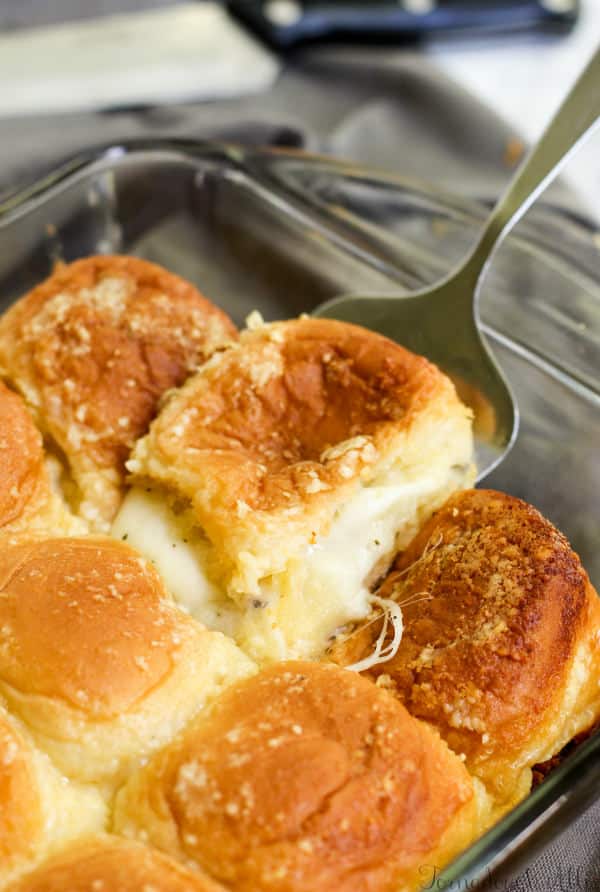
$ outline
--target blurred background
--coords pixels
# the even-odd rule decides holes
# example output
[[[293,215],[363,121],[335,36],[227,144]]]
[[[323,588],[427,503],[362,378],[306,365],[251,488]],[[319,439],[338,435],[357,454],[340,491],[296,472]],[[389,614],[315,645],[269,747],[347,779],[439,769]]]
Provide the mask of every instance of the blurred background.
[[[9,189],[32,176],[47,163],[89,144],[136,136],[173,135],[234,138],[244,142],[290,144],[337,155],[425,179],[460,193],[482,197],[496,194],[529,140],[535,139],[600,39],[600,0],[397,0],[361,3],[350,0],[232,0],[227,10],[213,2],[180,3],[173,0],[65,0],[0,0],[0,189]],[[592,216],[600,214],[600,169],[595,162],[599,141],[593,140],[569,167],[565,178],[574,191],[563,200],[585,207]]]

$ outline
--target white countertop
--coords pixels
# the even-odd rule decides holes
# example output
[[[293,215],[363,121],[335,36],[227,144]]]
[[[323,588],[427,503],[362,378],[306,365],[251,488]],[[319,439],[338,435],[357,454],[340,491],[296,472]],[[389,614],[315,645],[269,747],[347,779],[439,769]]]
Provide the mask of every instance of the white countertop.
[[[581,0],[582,10],[580,19],[572,33],[566,37],[534,40],[517,38],[495,43],[474,43],[470,41],[437,44],[428,50],[431,59],[451,77],[492,107],[528,141],[537,139],[582,68],[600,44],[600,0]],[[600,220],[600,132],[596,132],[569,163],[565,176],[592,213]]]

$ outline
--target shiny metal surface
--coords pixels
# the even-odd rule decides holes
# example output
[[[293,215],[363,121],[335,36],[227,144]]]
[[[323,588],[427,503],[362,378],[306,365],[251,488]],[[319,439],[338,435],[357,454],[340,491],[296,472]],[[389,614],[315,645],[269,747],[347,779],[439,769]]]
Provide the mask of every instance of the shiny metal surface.
[[[48,274],[55,259],[71,260],[91,253],[126,252],[151,259],[189,278],[240,322],[255,307],[268,319],[294,316],[350,289],[376,295],[414,290],[443,277],[476,242],[488,212],[484,206],[432,191],[427,185],[386,177],[339,163],[288,153],[246,153],[232,147],[170,142],[117,146],[77,158],[0,206],[0,310]],[[482,289],[480,309],[483,332],[519,403],[522,423],[513,450],[485,482],[531,501],[568,535],[596,584],[600,586],[600,515],[598,511],[600,460],[600,237],[588,221],[541,204],[532,210],[501,247]],[[596,734],[559,768],[531,796],[435,879],[435,888],[474,888],[491,875],[501,889],[505,877],[537,853],[600,793],[600,734]]]
[[[549,183],[555,178],[579,143],[590,133],[600,119],[600,50],[595,54],[539,141],[519,168],[508,187],[493,209],[475,246],[458,268],[437,284],[408,295],[348,295],[338,297],[317,308],[314,314],[345,320],[374,329],[433,361],[452,376],[475,412],[477,440],[477,463],[480,481],[499,464],[513,444],[518,429],[518,409],[505,378],[481,336],[478,319],[478,305],[481,288],[497,247]],[[482,412],[486,417],[486,424],[481,423]]]

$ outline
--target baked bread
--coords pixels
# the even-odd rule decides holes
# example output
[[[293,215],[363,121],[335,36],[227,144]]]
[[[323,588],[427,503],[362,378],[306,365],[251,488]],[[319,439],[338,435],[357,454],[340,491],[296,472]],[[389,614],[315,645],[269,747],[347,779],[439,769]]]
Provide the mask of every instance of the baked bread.
[[[231,320],[186,281],[147,261],[126,257],[90,257],[58,268],[48,279],[14,304],[0,319],[0,374],[22,393],[34,415],[35,421],[63,466],[62,486],[74,510],[97,531],[105,531],[119,504],[123,483],[123,465],[135,440],[145,432],[165,391],[179,384],[216,349],[237,335]]]
[[[40,859],[54,846],[65,843],[83,833],[102,828],[106,818],[104,803],[97,792],[65,781],[59,774],[47,756],[36,750],[25,730],[0,707],[0,887]]]
[[[108,538],[86,537],[34,540],[0,549],[0,694],[10,709],[28,728],[39,748],[48,753],[64,775],[77,781],[101,784],[108,788],[126,778],[131,765],[172,738],[185,723],[229,683],[253,671],[252,663],[223,635],[205,629],[172,603],[155,571],[132,548]]]
[[[367,674],[392,690],[412,714],[436,727],[454,752],[462,754],[469,772],[482,780],[495,801],[495,818],[528,793],[531,787],[531,768],[559,751],[565,743],[600,719],[600,602],[581,564],[563,536],[529,504],[508,495],[488,490],[473,490],[455,494],[425,525],[404,553],[400,555],[378,593],[381,598],[392,599],[402,608],[404,630],[399,649],[393,658],[368,670]],[[371,654],[383,620],[365,622],[332,647],[331,657],[344,665],[353,664]]]
[[[419,887],[424,866],[444,863],[474,834],[481,802],[463,765],[431,729],[411,717],[391,695],[357,675],[330,665],[292,661],[274,666],[230,688],[190,730],[131,777],[116,799],[114,830],[146,841],[185,863],[194,864],[235,892],[346,892],[371,889],[381,892],[402,892]]]
[[[0,383],[0,537],[17,534],[25,529],[67,534],[85,531],[84,525],[72,516],[58,495],[53,491],[43,448],[42,439],[31,418],[21,397]]]
[[[123,536],[156,562],[176,598],[206,624],[230,632],[253,658],[264,660],[319,656],[336,627],[369,612],[370,584],[386,569],[396,548],[405,546],[425,518],[453,491],[474,481],[471,417],[448,379],[425,359],[368,330],[333,320],[302,319],[251,328],[229,349],[214,356],[168,400],[146,437],[137,442],[128,465],[134,483],[113,526],[113,535]]]
[[[374,333],[342,323],[304,319],[267,325],[254,319],[238,343],[232,323],[184,281],[142,260],[110,257],[86,259],[59,270],[0,319],[0,373],[14,391],[0,384],[0,890],[17,892],[405,892],[432,887],[442,867],[530,789],[532,768],[600,719],[600,602],[566,540],[529,505],[496,492],[455,492],[473,482],[471,418],[448,379],[429,363]],[[129,481],[133,484],[112,527],[112,539],[89,531],[107,530]],[[381,644],[399,643],[396,655],[381,665]],[[324,661],[276,662],[295,655]],[[128,482],[123,465],[133,445]]]
[[[51,858],[37,869],[9,887],[8,892],[225,892],[222,887],[195,871],[188,870],[157,851],[141,844],[113,836],[99,835],[83,839]]]

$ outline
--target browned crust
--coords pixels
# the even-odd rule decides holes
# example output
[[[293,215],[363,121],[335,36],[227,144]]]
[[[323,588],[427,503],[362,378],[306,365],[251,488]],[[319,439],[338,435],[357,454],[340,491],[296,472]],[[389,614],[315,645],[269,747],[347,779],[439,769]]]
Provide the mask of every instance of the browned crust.
[[[32,764],[30,749],[21,736],[0,711],[0,880],[19,862],[35,858],[37,847],[44,832],[44,817],[40,800],[38,784]]]
[[[163,600],[166,596],[158,576],[132,549],[111,539],[86,538],[36,540],[0,550],[0,626],[2,630],[2,647],[0,651],[0,684],[8,685],[22,697],[44,697],[85,712],[97,720],[114,717],[132,708],[169,673],[178,649],[174,642],[182,637],[177,610]]]
[[[473,796],[473,787],[461,763],[430,728],[412,718],[394,698],[353,673],[317,663],[291,662],[278,664],[229,690],[214,706],[209,717],[150,763],[122,794],[116,821],[139,821],[139,832],[187,862],[191,860],[220,881],[241,891],[285,892],[376,889],[385,892],[418,882],[418,865],[431,862],[449,823]]]
[[[562,765],[564,761],[572,755],[589,739],[595,734],[600,732],[600,721],[596,721],[593,725],[576,735],[557,753],[549,759],[535,765],[532,770],[533,781],[532,788],[534,789],[538,786],[555,770]]]
[[[217,536],[226,535],[236,508],[274,514],[302,505],[312,508],[331,499],[331,491],[342,490],[378,464],[410,430],[418,416],[439,401],[445,412],[469,414],[459,403],[451,383],[434,365],[378,334],[350,324],[328,320],[303,318],[243,332],[239,344],[212,359],[170,400],[134,452],[133,472],[167,481],[191,498],[203,524]]]
[[[119,476],[132,444],[146,431],[164,391],[177,386],[219,346],[237,336],[232,321],[198,292],[190,283],[152,263],[132,257],[100,256],[86,258],[58,268],[48,279],[16,303],[0,320],[0,371],[22,392],[34,411],[40,427],[65,453],[78,486],[91,501],[99,501],[83,474],[94,469],[113,469]]]
[[[578,559],[563,536],[531,506],[514,497],[494,491],[472,490],[454,495],[430,520],[396,562],[379,593],[394,599],[402,606],[405,633],[395,658],[368,673],[393,690],[412,714],[433,723],[455,752],[466,754],[468,768],[485,773],[485,761],[493,761],[496,774],[517,769],[529,753],[552,744],[552,733],[558,741],[567,717],[555,713],[562,703],[576,649],[589,638],[591,648],[598,631],[598,600]],[[333,648],[332,657],[346,665],[369,653],[380,628],[380,621],[363,626]]]
[[[97,836],[75,843],[67,850],[53,858],[9,888],[10,892],[94,892],[186,892],[218,892],[223,888],[196,872],[190,871],[155,850],[136,842],[109,836]]]
[[[0,381],[0,532],[14,525],[33,511],[48,497],[48,483],[44,465],[44,460],[41,436],[35,427],[20,396],[8,390]]]

